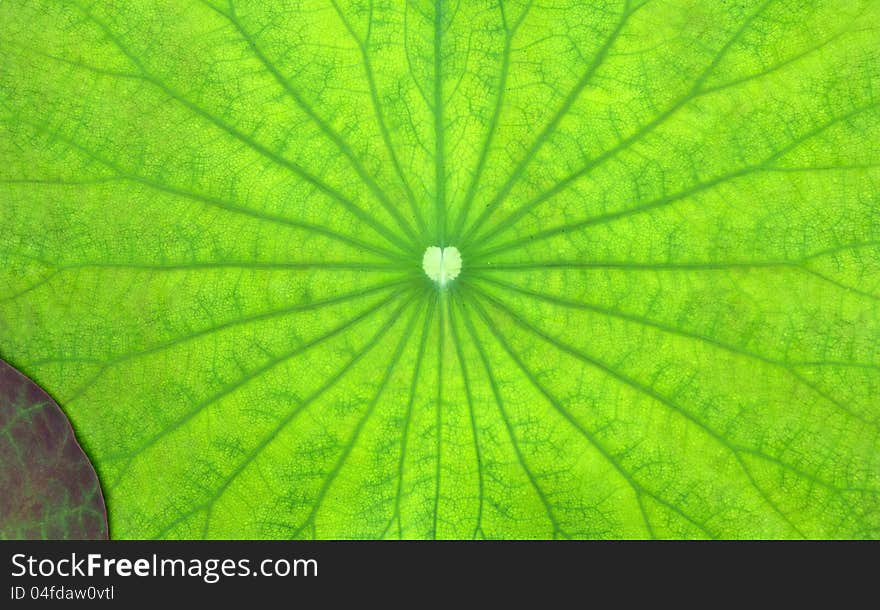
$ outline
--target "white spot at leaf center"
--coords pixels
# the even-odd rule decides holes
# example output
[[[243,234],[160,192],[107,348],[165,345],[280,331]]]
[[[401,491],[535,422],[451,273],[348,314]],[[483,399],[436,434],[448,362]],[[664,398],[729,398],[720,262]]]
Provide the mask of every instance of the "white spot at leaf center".
[[[453,246],[442,248],[436,246],[432,246],[427,248],[424,254],[422,264],[426,275],[441,286],[445,286],[447,282],[454,279],[459,275],[462,265],[462,260],[459,250]]]

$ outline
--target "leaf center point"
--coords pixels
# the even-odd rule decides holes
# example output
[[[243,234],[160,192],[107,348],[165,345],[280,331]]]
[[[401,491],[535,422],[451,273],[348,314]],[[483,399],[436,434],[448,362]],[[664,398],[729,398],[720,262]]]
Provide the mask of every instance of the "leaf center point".
[[[437,283],[441,287],[445,286],[449,281],[453,280],[460,274],[462,265],[462,259],[459,250],[453,246],[448,246],[444,248],[436,246],[430,246],[425,251],[422,261],[423,270],[429,278]]]

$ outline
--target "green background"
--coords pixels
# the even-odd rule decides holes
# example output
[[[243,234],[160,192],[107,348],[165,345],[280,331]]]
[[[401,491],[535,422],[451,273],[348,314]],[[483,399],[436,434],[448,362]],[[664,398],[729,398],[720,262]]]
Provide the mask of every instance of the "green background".
[[[114,538],[219,538],[880,537],[880,108],[880,3],[870,0],[495,2],[304,1],[255,2],[4,0],[0,7],[0,355],[44,386],[68,414],[102,479]],[[422,253],[430,245],[458,247],[464,260],[460,277],[441,290],[421,271]]]

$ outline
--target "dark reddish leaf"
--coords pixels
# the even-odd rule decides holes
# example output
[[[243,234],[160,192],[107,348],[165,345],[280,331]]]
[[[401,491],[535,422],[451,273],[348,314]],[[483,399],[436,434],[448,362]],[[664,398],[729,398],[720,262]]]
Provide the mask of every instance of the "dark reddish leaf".
[[[41,388],[8,364],[0,359],[0,491],[0,539],[106,539],[108,535],[106,511],[99,481],[90,461],[77,442],[72,428],[67,418],[55,402]]]

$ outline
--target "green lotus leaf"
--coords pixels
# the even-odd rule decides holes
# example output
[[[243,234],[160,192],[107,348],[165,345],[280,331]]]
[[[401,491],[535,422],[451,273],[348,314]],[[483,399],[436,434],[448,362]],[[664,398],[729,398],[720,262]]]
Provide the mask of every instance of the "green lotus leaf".
[[[59,398],[104,482],[114,538],[879,538],[880,519],[880,3],[872,0],[598,0],[557,3],[499,0],[170,1],[5,0],[0,9],[0,354]]]

